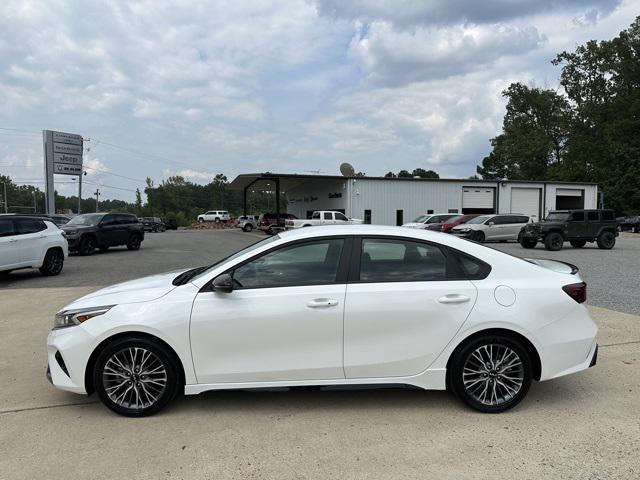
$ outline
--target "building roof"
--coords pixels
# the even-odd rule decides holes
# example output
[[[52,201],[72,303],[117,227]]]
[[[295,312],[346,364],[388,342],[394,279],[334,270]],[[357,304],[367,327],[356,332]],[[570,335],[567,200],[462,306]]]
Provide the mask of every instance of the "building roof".
[[[503,182],[512,183],[532,183],[547,184],[570,185],[598,185],[593,182],[538,181],[534,180],[500,180],[480,179],[470,178],[466,179],[444,178],[435,179],[430,178],[397,177],[393,178],[376,176],[352,177],[347,177],[340,175],[289,174],[285,173],[278,173],[264,172],[262,173],[252,173],[240,174],[230,183],[229,188],[235,190],[242,190],[251,185],[260,181],[274,181],[278,179],[280,183],[280,191],[286,191],[310,180],[317,181],[332,181],[350,179],[365,180],[388,181],[437,182],[446,182],[490,184],[495,184]]]

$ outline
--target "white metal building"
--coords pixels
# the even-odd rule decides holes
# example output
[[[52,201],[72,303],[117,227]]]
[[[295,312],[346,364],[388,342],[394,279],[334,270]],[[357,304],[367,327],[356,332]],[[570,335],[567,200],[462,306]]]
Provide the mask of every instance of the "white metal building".
[[[591,183],[584,183],[511,181],[505,180],[495,181],[468,179],[441,179],[362,177],[258,173],[240,175],[233,180],[231,188],[244,190],[245,196],[253,189],[268,190],[285,194],[287,201],[286,212],[293,214],[300,218],[308,218],[314,210],[338,210],[350,217],[364,219],[366,223],[389,225],[399,225],[426,213],[515,213],[526,214],[538,219],[544,216],[549,210],[575,208],[598,208],[598,185]],[[282,205],[281,212],[286,211]]]

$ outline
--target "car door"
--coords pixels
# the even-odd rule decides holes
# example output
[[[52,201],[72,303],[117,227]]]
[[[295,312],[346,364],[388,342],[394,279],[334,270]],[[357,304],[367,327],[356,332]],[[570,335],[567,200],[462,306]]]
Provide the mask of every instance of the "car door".
[[[343,314],[349,242],[343,237],[328,237],[321,239],[293,242],[273,249],[231,269],[235,287],[231,292],[212,291],[205,286],[197,296],[193,305],[190,330],[192,354],[198,382],[206,384],[219,383],[294,381],[328,379],[343,379]]]
[[[21,261],[27,265],[33,265],[39,262],[43,256],[43,250],[47,242],[46,237],[46,233],[47,227],[45,223],[42,219],[34,218],[22,218],[14,220],[15,227],[18,235],[18,244],[20,251]]]
[[[119,226],[117,223],[116,215],[112,214],[106,214],[102,219],[99,225],[98,238],[98,242],[99,246],[110,246],[118,244],[119,230]]]
[[[22,253],[18,244],[19,240],[14,224],[14,220],[11,218],[0,218],[0,270],[3,270],[20,266],[22,262]]]
[[[503,233],[502,227],[503,229],[502,217],[496,216],[487,220],[481,229],[485,235],[485,240],[500,240]]]
[[[325,225],[335,224],[335,222],[333,216],[334,215],[333,212],[323,212],[323,219],[322,224]]]
[[[594,238],[598,236],[601,224],[600,221],[599,214],[598,210],[586,211],[586,225],[587,235]]]
[[[400,377],[417,375],[429,367],[465,322],[478,296],[475,286],[461,274],[455,259],[445,250],[435,244],[410,239],[381,237],[366,237],[354,244],[354,263],[347,288],[344,335],[344,366],[346,378],[367,378]]]
[[[584,237],[584,236],[588,235],[588,230],[584,211],[576,211],[571,213],[571,216],[568,222],[567,229],[567,234],[568,238]]]

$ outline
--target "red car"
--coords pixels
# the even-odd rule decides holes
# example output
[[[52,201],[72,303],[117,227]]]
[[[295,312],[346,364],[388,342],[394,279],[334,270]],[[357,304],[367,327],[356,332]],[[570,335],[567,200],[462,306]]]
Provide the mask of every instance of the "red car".
[[[472,219],[480,215],[481,214],[467,214],[463,215],[458,215],[451,218],[445,222],[441,223],[427,225],[428,230],[442,231],[440,232],[448,233],[454,227],[458,225],[463,224]]]

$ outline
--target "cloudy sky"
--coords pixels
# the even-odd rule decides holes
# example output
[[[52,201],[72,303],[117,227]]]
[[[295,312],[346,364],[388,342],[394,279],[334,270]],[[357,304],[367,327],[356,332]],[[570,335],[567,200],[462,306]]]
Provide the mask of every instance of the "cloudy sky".
[[[89,189],[100,183],[105,197],[130,199],[148,175],[156,182],[176,173],[198,182],[209,182],[217,172],[232,178],[237,174],[260,171],[337,174],[339,163],[347,161],[369,175],[419,167],[434,169],[444,177],[465,177],[475,173],[475,166],[489,151],[489,139],[499,132],[505,105],[499,93],[513,81],[557,89],[559,69],[549,63],[558,51],[570,50],[590,39],[608,39],[627,27],[640,12],[638,0],[339,0],[123,1],[5,0],[0,3],[0,172],[27,183],[42,182],[42,128],[72,132],[90,139],[85,159]],[[71,177],[56,177],[60,192],[72,192]]]

